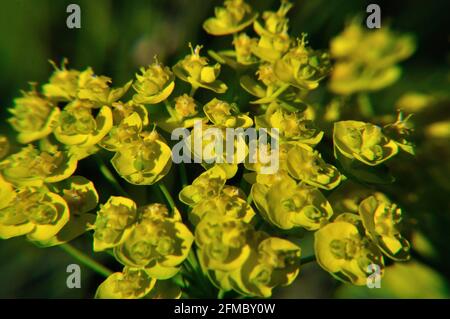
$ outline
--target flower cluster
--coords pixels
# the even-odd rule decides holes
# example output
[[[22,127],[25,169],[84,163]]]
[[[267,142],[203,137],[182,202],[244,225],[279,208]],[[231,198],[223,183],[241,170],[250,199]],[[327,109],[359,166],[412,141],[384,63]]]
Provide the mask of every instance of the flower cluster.
[[[220,289],[224,291],[234,290],[247,296],[270,297],[273,288],[279,285],[288,285],[295,279],[299,271],[301,250],[297,245],[287,240],[271,236],[263,231],[257,231],[251,222],[256,213],[247,201],[242,190],[233,186],[226,185],[226,172],[219,166],[215,166],[202,174],[180,192],[180,200],[192,207],[189,217],[195,227],[195,242],[198,248],[198,256],[201,267],[205,271],[212,282]]]
[[[385,28],[368,33],[354,22],[331,42],[331,53],[311,48],[305,34],[295,38],[290,35],[288,14],[293,4],[282,0],[278,10],[256,13],[244,0],[226,0],[202,26],[212,36],[232,36],[232,50],[207,51],[211,59],[202,54],[200,45],[190,47],[190,53],[170,67],[158,61],[141,69],[134,79],[119,87],[112,87],[110,77],[96,75],[91,67],[81,71],[67,68],[67,60],[55,69],[48,82],[40,87],[36,84],[14,101],[9,122],[16,133],[17,143],[0,134],[0,239],[24,236],[40,247],[62,245],[89,231],[93,232],[93,252],[108,252],[124,269],[120,272],[102,272],[107,278],[97,289],[96,298],[173,298],[198,296],[211,297],[211,292],[229,296],[270,297],[276,287],[289,285],[297,278],[302,262],[313,260],[339,280],[357,285],[365,285],[373,264],[385,270],[384,255],[395,261],[408,260],[410,247],[408,239],[400,234],[402,209],[388,198],[396,198],[384,184],[395,182],[388,166],[401,156],[415,155],[410,116],[400,111],[395,122],[391,116],[367,118],[372,112],[367,92],[380,89],[394,82],[400,75],[398,62],[412,54],[414,46],[409,36],[398,36]],[[185,138],[187,153],[195,159],[191,166],[177,163],[180,180],[172,164],[172,153],[167,136],[177,128],[189,133]],[[235,136],[229,148],[228,133],[231,129],[242,130],[252,128],[268,132],[268,142],[252,144],[242,136]],[[104,180],[96,182],[99,194],[93,182],[80,175],[93,156]],[[325,107],[310,94],[330,73],[329,92],[323,97]],[[236,83],[225,83],[222,79],[228,79],[226,72],[235,72]],[[303,236],[314,238],[314,244],[305,250]],[[309,249],[316,255],[302,258],[301,252]],[[352,109],[354,99],[364,104]],[[274,167],[268,159],[273,156],[278,160]],[[109,159],[113,171],[102,161]],[[148,194],[161,200],[149,201]]]

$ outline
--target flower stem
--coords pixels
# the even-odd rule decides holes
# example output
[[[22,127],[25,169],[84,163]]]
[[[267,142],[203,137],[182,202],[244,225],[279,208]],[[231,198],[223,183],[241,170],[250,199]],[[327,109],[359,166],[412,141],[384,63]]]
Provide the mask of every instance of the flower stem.
[[[316,261],[316,256],[314,255],[310,255],[312,256],[308,256],[301,258],[301,264],[305,264],[307,263]]]
[[[173,211],[176,207],[175,203],[172,197],[164,184],[160,182],[158,185],[159,188],[163,194],[167,202],[172,210]]]
[[[113,272],[93,259],[74,247],[70,244],[66,243],[59,246],[60,248],[80,262],[94,271],[101,275],[105,277],[107,277],[113,273]]]
[[[183,188],[188,185],[188,182],[186,168],[183,162],[179,165],[180,177],[182,185]]]
[[[117,180],[114,175],[104,162],[102,158],[97,154],[96,155],[95,153],[94,158],[97,163],[99,167],[100,171],[103,175],[111,184],[118,193],[122,196],[129,197],[128,193],[124,190]]]

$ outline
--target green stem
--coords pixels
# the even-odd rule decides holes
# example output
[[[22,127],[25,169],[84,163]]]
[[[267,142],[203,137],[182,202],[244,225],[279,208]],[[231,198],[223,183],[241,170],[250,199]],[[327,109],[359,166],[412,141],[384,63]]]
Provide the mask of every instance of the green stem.
[[[99,167],[100,171],[103,175],[111,184],[118,193],[122,196],[129,197],[127,193],[122,187],[117,180],[114,175],[104,162],[102,158],[97,154],[93,156],[95,157],[94,158],[97,163]]]
[[[182,185],[183,188],[188,185],[188,182],[186,168],[183,162],[179,166],[180,177]]]
[[[301,264],[305,264],[307,263],[316,261],[316,256],[314,255],[310,255],[312,256],[309,256],[301,258]]]
[[[169,206],[172,210],[173,211],[176,207],[175,203],[172,197],[164,184],[160,182],[158,185],[159,188],[163,194],[166,200],[169,205]]]
[[[225,291],[223,290],[219,290],[217,297],[217,299],[224,299]]]
[[[93,270],[99,274],[105,276],[103,277],[107,277],[113,273],[113,272],[90,257],[80,251],[71,245],[71,244],[66,243],[59,246],[60,248],[80,262],[86,266]]]
[[[252,201],[253,201],[252,194],[253,193],[250,193],[247,198],[247,204],[250,205],[251,205]]]

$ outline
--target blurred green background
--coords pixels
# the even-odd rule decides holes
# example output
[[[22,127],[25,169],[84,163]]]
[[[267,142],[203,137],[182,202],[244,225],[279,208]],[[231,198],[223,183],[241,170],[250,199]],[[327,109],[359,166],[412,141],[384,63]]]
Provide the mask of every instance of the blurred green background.
[[[130,0],[126,1],[100,0],[9,0],[0,3],[0,133],[12,134],[5,120],[8,116],[7,109],[21,90],[27,90],[29,81],[44,83],[53,71],[48,59],[58,62],[67,57],[72,68],[82,69],[91,65],[96,73],[112,77],[115,85],[120,85],[132,78],[139,68],[152,62],[155,54],[166,64],[171,65],[188,52],[187,42],[217,49],[228,46],[230,41],[228,37],[216,38],[207,35],[201,28],[202,23],[222,1],[194,0]],[[449,157],[450,140],[444,141],[439,151],[445,154],[430,154],[435,148],[419,153],[412,170],[405,169],[396,186],[406,190],[398,198],[419,231],[412,234],[417,250],[411,262],[390,267],[380,289],[370,289],[339,284],[313,263],[302,268],[301,274],[291,287],[276,291],[275,297],[286,298],[359,297],[449,297],[450,259],[449,237],[450,217],[450,190],[447,179],[449,170],[441,172],[441,167]],[[449,54],[450,32],[449,19],[450,1],[397,0],[393,1],[375,1],[381,6],[383,26],[389,24],[393,29],[414,34],[418,48],[413,57],[403,63],[403,77],[392,86],[373,95],[374,106],[393,111],[395,102],[405,92],[416,91],[427,94],[439,94],[448,97],[450,90]],[[66,266],[76,261],[58,248],[40,249],[20,238],[0,242],[0,297],[5,298],[87,298],[92,297],[102,278],[82,265],[82,289],[68,289],[66,285]],[[340,32],[348,19],[356,15],[365,16],[365,6],[374,1],[305,0],[293,1],[295,5],[289,16],[291,20],[291,34],[297,35],[307,31],[312,48],[326,49],[332,37]],[[116,262],[107,254],[91,254],[91,238],[87,235],[75,240],[74,245],[114,270],[119,270]],[[67,29],[66,24],[66,6],[75,2],[81,6],[81,29]],[[277,9],[279,1],[248,0],[256,10]],[[445,99],[435,117],[449,117],[450,103]],[[80,170],[92,171],[91,162],[81,164]],[[402,200],[411,194],[417,195],[414,201]],[[89,177],[95,181],[95,171]]]

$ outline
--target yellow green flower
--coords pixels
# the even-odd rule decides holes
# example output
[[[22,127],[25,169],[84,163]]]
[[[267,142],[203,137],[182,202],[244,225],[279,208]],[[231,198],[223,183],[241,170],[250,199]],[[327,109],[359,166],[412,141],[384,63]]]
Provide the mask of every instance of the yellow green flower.
[[[88,147],[97,144],[111,130],[113,123],[113,118],[111,109],[107,106],[101,107],[97,115],[94,117],[91,109],[84,102],[77,100],[66,106],[60,115],[59,124],[54,131],[55,138],[60,142],[69,146],[75,146]]]
[[[253,120],[248,116],[244,114],[239,114],[239,110],[235,104],[230,104],[224,101],[222,101],[214,97],[211,101],[204,105],[203,110],[206,115],[209,119],[215,126],[229,128],[236,128],[238,127],[247,128],[253,125]]]
[[[240,268],[235,270],[229,275],[229,279],[231,287],[242,295],[269,298],[272,294],[272,289],[278,286],[286,286],[292,283],[299,274],[301,250],[297,245],[287,240],[266,235],[259,235],[251,254]]]
[[[116,246],[123,242],[132,228],[137,219],[137,208],[135,203],[130,199],[123,197],[111,196],[105,204],[100,206],[100,210],[98,211],[95,223],[92,228],[94,229],[94,236],[93,247],[94,251],[102,251]]]
[[[408,122],[412,115],[412,113],[404,118],[402,112],[399,112],[397,119],[394,123],[387,125],[383,127],[383,133],[389,138],[395,142],[399,148],[408,153],[415,156],[415,147],[411,139],[413,130],[412,126],[410,122]]]
[[[53,66],[55,70],[47,84],[43,85],[43,92],[46,97],[52,100],[57,101],[70,101],[77,97],[78,91],[78,82],[80,73],[78,70],[70,69],[65,68],[68,62],[65,58],[61,64],[61,68],[58,68],[54,62],[50,62]]]
[[[344,220],[337,220],[322,227],[315,234],[315,248],[316,258],[319,265],[338,279],[347,282],[357,285],[366,285],[368,276],[372,273],[367,269],[370,264],[378,265],[382,271],[384,267],[384,261],[381,253],[375,245],[369,240],[361,235],[358,226],[349,221],[346,217]],[[356,217],[358,215],[350,214]]]
[[[51,238],[47,240],[38,242],[37,245],[40,247],[49,247],[62,244],[70,241],[81,235],[91,229],[91,225],[95,223],[96,215],[89,212],[95,209],[98,203],[98,194],[92,182],[81,176],[72,176],[63,182],[61,186],[58,187],[58,194],[66,201],[70,214],[70,218],[66,225],[55,235]]]
[[[69,220],[69,209],[66,202],[62,197],[43,188],[21,188],[15,193],[14,197],[9,199],[9,203],[4,207],[0,209],[0,238],[5,239],[25,235],[30,240],[39,242],[48,240],[57,234],[66,224]]]
[[[9,109],[9,111],[13,116],[8,121],[18,133],[17,140],[21,143],[26,144],[40,139],[49,135],[57,124],[60,111],[57,106],[34,90],[27,92],[23,92],[23,97],[14,99],[14,107]]]
[[[187,94],[183,94],[175,99],[175,110],[178,116],[182,118],[182,119],[192,117],[196,115],[197,115],[198,111],[197,110],[197,106],[195,100]]]
[[[148,294],[154,287],[156,283],[156,279],[152,278],[142,269],[136,269],[128,267],[124,267],[123,271],[114,273],[101,283],[96,292],[95,298],[102,299],[133,299],[142,298]]]
[[[250,6],[242,0],[224,0],[224,7],[215,7],[215,16],[206,20],[203,25],[205,31],[210,34],[218,36],[236,33],[247,27],[257,18],[257,14],[252,12],[252,10]]]
[[[138,221],[135,223],[126,237],[114,250],[115,255],[118,260],[125,265],[136,268],[144,269],[151,277],[159,279],[167,279],[173,277],[179,270],[180,265],[186,258],[190,250],[194,237],[189,230],[181,221],[181,217],[177,211],[171,216],[165,205],[159,204],[152,204],[140,208]]]
[[[410,244],[400,233],[398,229],[398,225],[401,220],[401,210],[396,204],[392,203],[383,195],[379,193],[364,199],[359,206],[359,212],[363,224],[371,238],[384,253],[391,258],[398,261],[408,260],[410,258],[409,254]]]
[[[133,97],[133,101],[138,104],[156,104],[168,98],[168,97],[172,92],[175,86],[174,75],[169,67],[164,66],[157,60],[147,68],[141,68],[141,74],[136,75],[137,79],[134,84],[133,87],[137,93]]]
[[[291,178],[285,175],[281,175],[276,181],[276,179],[269,185],[257,183],[252,186],[251,194],[258,210],[265,219],[272,224],[282,229],[291,229],[295,227],[302,227],[308,230],[316,230],[332,216],[333,212],[331,206],[321,192],[314,187],[302,183],[298,184]]]
[[[200,56],[201,46],[196,46],[194,50],[191,45],[191,54],[188,55],[173,66],[173,71],[177,77],[186,82],[190,83],[194,91],[200,87],[208,89],[218,93],[224,93],[227,89],[227,85],[216,78],[220,75],[220,64],[216,64],[212,66],[208,65],[207,59]]]
[[[333,39],[330,45],[331,56],[337,60],[334,66],[331,77],[330,88],[333,92],[340,94],[351,94],[357,92],[378,90],[390,85],[396,81],[401,75],[401,69],[396,63],[409,57],[415,51],[415,45],[411,36],[407,35],[398,35],[394,33],[388,28],[382,28],[374,30],[368,30],[361,26],[361,21],[353,20],[342,33]]]
[[[141,117],[137,112],[134,112],[122,120],[119,124],[112,127],[108,134],[100,141],[99,145],[104,148],[110,151],[118,151],[129,146],[133,144],[139,143],[141,140],[140,133],[142,132],[143,124]]]
[[[383,133],[381,128],[375,125],[358,121],[341,121],[339,122],[335,122],[334,127],[333,138],[335,149],[345,156],[351,159],[354,158],[368,165],[374,166],[380,164],[398,153],[398,148],[396,143],[386,137]]]
[[[291,49],[274,63],[273,70],[278,79],[299,89],[311,90],[317,88],[320,80],[326,76],[330,70],[331,66],[328,53],[317,52],[306,46],[307,42],[305,39],[305,35],[303,35],[302,39],[298,41],[297,47]]]
[[[252,54],[252,48],[257,45],[257,39],[251,38],[245,33],[241,33],[234,38],[233,43],[235,49],[236,61],[243,65],[248,65],[253,64],[258,61]]]
[[[170,147],[165,143],[157,132],[155,130],[140,132],[140,139],[136,142],[124,146],[119,149],[111,160],[111,162],[117,173],[129,183],[139,185],[150,185],[155,183],[165,176],[170,169],[172,163],[171,158],[172,153]]]
[[[120,101],[112,103],[111,105],[113,117],[113,125],[119,125],[124,119],[128,117],[134,113],[138,114],[142,122],[143,126],[147,126],[149,123],[148,111],[144,105],[135,103],[133,100],[130,100],[125,103]]]
[[[225,186],[222,190],[220,195],[212,198],[207,198],[195,205],[189,215],[190,221],[195,225],[205,216],[211,214],[216,214],[220,216],[229,216],[235,219],[240,219],[247,223],[249,223],[255,214],[251,206],[247,202],[245,196],[240,189],[232,186]]]
[[[287,154],[287,167],[290,175],[296,179],[300,180],[310,185],[328,190],[335,188],[340,182],[341,176],[338,170],[332,165],[325,162],[318,151],[316,151],[305,145],[297,144],[290,148]]]
[[[288,26],[289,20],[286,16],[289,11],[292,7],[292,3],[286,0],[282,0],[279,8],[276,12],[272,11],[265,11],[262,16],[264,23],[264,27],[257,21],[254,22],[254,28],[256,32],[260,35],[264,35],[271,36],[279,34],[287,34],[288,30]]]
[[[240,268],[250,254],[251,249],[250,245],[250,238],[252,230],[251,226],[243,221],[227,216],[218,215],[213,213],[202,218],[196,227],[195,234],[195,241],[198,248],[198,254],[202,264],[207,270],[230,271]]]
[[[53,183],[61,181],[72,175],[76,169],[77,165],[77,160],[72,156],[66,152],[58,151],[52,154],[44,151],[39,151],[30,144],[26,147],[23,147],[18,153],[12,154],[0,162],[0,172],[6,180],[18,186],[40,186],[44,183]]]
[[[217,166],[215,166],[210,169],[204,172],[193,181],[191,185],[184,187],[179,194],[180,201],[190,206],[193,206],[202,201],[218,196],[221,192],[226,182],[226,174],[224,170]]]
[[[290,112],[283,109],[276,103],[271,103],[264,115],[256,116],[255,119],[256,128],[278,128],[281,141],[295,141],[312,146],[313,146],[319,143],[323,136],[323,132],[314,127],[314,125],[312,121],[306,118],[305,114],[301,112]]]
[[[108,105],[116,101],[120,98],[127,92],[133,82],[131,80],[122,87],[115,88],[111,89],[109,86],[111,82],[111,78],[104,76],[96,76],[93,71],[90,67],[83,71],[79,74],[78,85],[77,97],[82,100],[86,100],[90,102],[98,104],[99,106]]]

